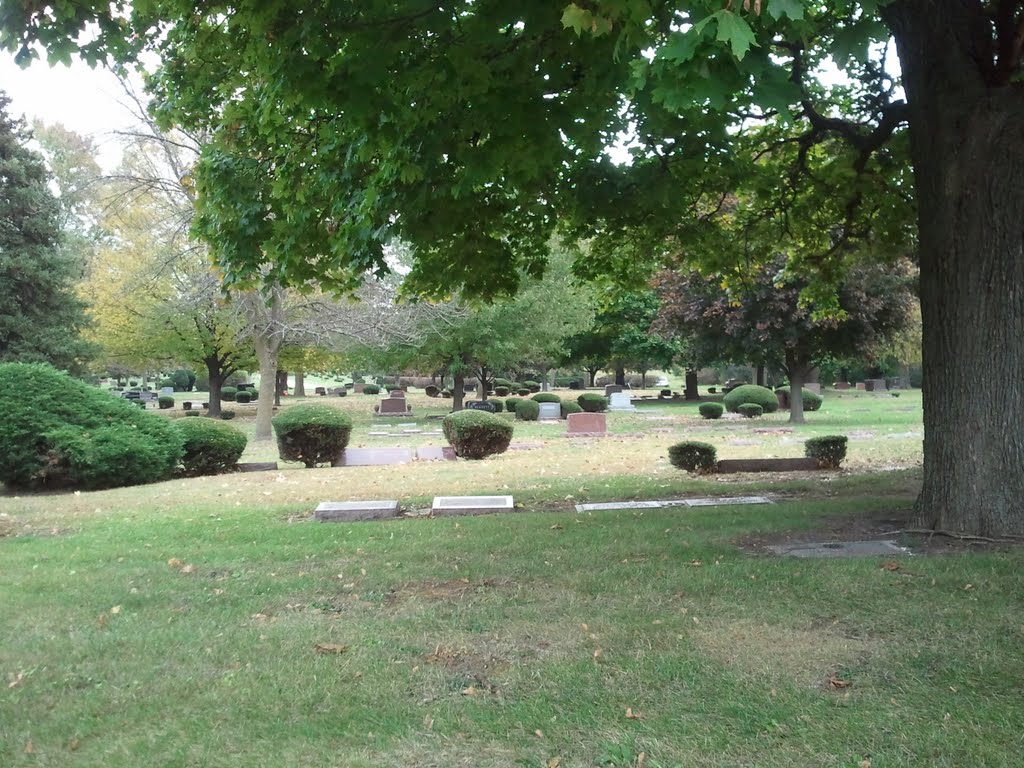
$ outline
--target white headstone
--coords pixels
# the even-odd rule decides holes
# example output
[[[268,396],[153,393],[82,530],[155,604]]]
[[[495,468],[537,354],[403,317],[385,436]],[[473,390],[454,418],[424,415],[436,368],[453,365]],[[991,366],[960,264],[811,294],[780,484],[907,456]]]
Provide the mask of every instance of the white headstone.
[[[514,509],[513,496],[459,496],[455,497],[434,497],[431,512],[435,516],[477,514],[510,511]]]
[[[397,500],[382,500],[375,501],[321,502],[315,510],[315,519],[322,521],[347,522],[351,521],[381,519],[398,516],[399,504]]]
[[[539,403],[539,420],[559,420],[561,417],[561,407],[559,403]]]
[[[163,387],[159,390],[161,395],[167,395],[171,396],[175,393],[173,387]]]
[[[628,393],[622,392],[615,392],[610,395],[609,406],[609,411],[635,411],[636,409],[631,402],[631,397]]]

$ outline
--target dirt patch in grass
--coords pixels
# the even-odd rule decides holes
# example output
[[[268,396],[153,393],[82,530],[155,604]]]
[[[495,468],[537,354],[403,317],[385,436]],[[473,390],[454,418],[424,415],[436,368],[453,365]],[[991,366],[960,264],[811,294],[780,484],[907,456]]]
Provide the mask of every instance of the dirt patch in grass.
[[[441,600],[446,601],[455,600],[497,589],[505,591],[513,591],[519,588],[515,582],[507,580],[487,579],[481,581],[473,582],[468,579],[454,579],[442,581],[430,580],[418,582],[410,582],[391,588],[385,599],[386,603],[393,605],[406,600]]]
[[[907,529],[915,528],[912,508],[872,510],[858,515],[831,515],[822,517],[816,524],[808,528],[768,532],[754,532],[734,538],[733,543],[744,551],[756,554],[775,556],[770,547],[774,546],[829,541],[849,541],[894,539],[917,554],[931,555],[985,551],[1004,551],[1017,547],[1024,547],[1024,541],[1016,542],[964,539],[939,534],[905,533]]]
[[[744,676],[761,679],[768,685],[788,683],[801,688],[816,687],[826,690],[838,690],[844,680],[842,670],[852,665],[859,665],[878,654],[881,648],[880,641],[873,638],[849,636],[839,625],[798,628],[764,624],[751,620],[739,620],[704,625],[690,634],[700,649],[714,660]]]

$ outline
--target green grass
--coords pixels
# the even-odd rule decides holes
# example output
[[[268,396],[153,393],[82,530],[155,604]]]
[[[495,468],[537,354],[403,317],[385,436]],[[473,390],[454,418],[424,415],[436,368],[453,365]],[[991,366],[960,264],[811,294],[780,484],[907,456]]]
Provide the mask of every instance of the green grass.
[[[577,444],[540,425],[517,425],[516,438],[542,445],[482,462],[307,470],[202,478],[78,495],[0,496],[0,766],[40,766],[547,766],[728,766],[1016,766],[1024,744],[1024,634],[1019,619],[1024,583],[1021,551],[914,558],[889,571],[879,559],[823,561],[754,556],[736,547],[738,535],[812,527],[823,517],[902,510],[918,485],[919,438],[886,439],[885,434],[920,431],[920,414],[893,407],[921,402],[910,396],[833,398],[796,433],[757,433],[754,429],[786,429],[784,418],[703,424],[692,405],[658,405],[665,422],[611,413],[614,437]],[[695,479],[668,467],[663,448],[690,433],[719,444],[719,452],[801,452],[781,438],[834,432],[873,432],[851,446],[853,472]],[[507,485],[525,511],[508,516],[318,525],[305,517],[320,498],[399,497],[414,507],[436,493],[501,491]],[[732,493],[768,490],[782,501],[774,506],[574,514],[574,500]],[[336,399],[367,429],[373,397]],[[901,471],[871,472],[872,455],[881,449]],[[730,443],[757,437],[756,447]]]

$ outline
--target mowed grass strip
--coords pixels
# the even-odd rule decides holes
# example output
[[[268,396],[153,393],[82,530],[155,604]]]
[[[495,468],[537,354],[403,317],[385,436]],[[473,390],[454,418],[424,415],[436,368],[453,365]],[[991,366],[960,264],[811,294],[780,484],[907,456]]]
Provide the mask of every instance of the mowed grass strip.
[[[233,502],[82,517],[69,529],[0,538],[0,676],[0,764],[7,766],[549,766],[638,765],[651,766],[909,766],[1018,765],[1024,729],[1024,638],[1019,617],[1024,589],[1021,552],[909,558],[886,568],[884,560],[805,560],[751,556],[732,545],[741,534],[807,526],[823,516],[884,511],[905,503],[858,498],[749,507],[543,514],[352,524],[290,522],[286,506],[235,507]]]

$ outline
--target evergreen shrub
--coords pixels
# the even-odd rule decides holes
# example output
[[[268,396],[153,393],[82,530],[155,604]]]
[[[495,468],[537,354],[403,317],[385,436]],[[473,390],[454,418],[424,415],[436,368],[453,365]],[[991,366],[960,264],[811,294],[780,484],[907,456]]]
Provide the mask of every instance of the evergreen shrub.
[[[811,390],[805,388],[801,388],[804,411],[818,411],[821,407],[823,403],[823,397],[817,393]],[[789,398],[791,390],[789,386],[780,386],[775,389],[776,392],[782,392]]]
[[[158,405],[160,409],[170,409],[174,407],[175,401],[173,396],[165,395],[160,395],[158,398]]]
[[[848,437],[839,435],[829,435],[808,439],[805,444],[805,456],[816,459],[822,468],[838,469],[847,454]]]
[[[772,413],[778,410],[778,400],[774,392],[767,388],[751,384],[743,384],[733,389],[726,394],[723,399],[724,406],[730,412],[739,412],[739,406],[745,403],[751,403],[760,405],[764,413]]]
[[[363,393],[367,395],[378,395],[381,391],[381,387],[376,384],[366,384],[363,389]]]
[[[561,398],[557,395],[547,392],[543,392],[532,395],[531,399],[539,403],[561,403]]]
[[[221,401],[232,402],[236,401],[238,390],[235,386],[225,386],[221,388]]]
[[[714,402],[700,403],[698,410],[701,416],[706,419],[719,419],[722,415],[725,407],[720,403]]]
[[[189,476],[209,475],[227,471],[234,467],[246,447],[247,439],[243,433],[233,427],[211,419],[190,419],[176,424],[184,439],[184,452],[182,458],[182,474]],[[188,415],[198,415],[198,411],[193,411]]]
[[[507,450],[513,434],[513,426],[507,421],[492,414],[481,411],[465,410],[450,414],[443,419],[442,426],[445,437],[453,448],[457,456],[468,459],[482,459],[492,455],[503,453]]]
[[[566,419],[569,414],[582,412],[583,408],[578,403],[571,401],[562,401],[560,405],[560,415],[561,419]]]
[[[676,468],[692,472],[705,473],[714,472],[717,462],[717,453],[714,446],[707,443],[695,441],[684,441],[670,446],[668,451],[670,463]]]
[[[329,463],[347,447],[351,433],[352,421],[347,415],[330,406],[320,405],[298,405],[283,410],[271,420],[277,439],[280,457],[287,461],[300,461],[309,469],[320,463]]]
[[[761,405],[754,403],[742,403],[737,408],[737,412],[747,418],[751,418],[760,417],[763,413],[763,409]]]
[[[596,393],[586,392],[577,397],[577,402],[581,407],[583,411],[592,412],[603,412],[607,410],[608,404],[608,399],[604,396]]]
[[[526,421],[537,421],[539,417],[540,407],[539,403],[531,399],[523,399],[516,403],[515,409],[516,419]]]

